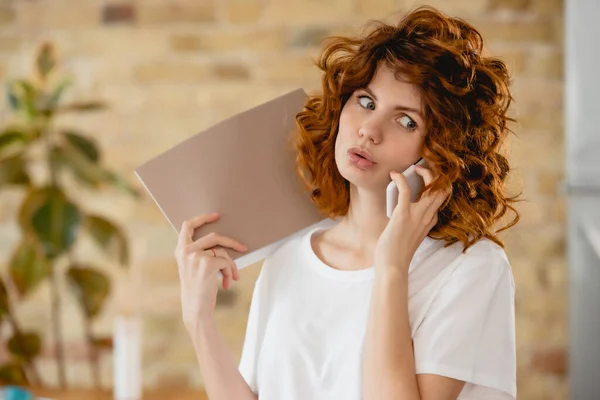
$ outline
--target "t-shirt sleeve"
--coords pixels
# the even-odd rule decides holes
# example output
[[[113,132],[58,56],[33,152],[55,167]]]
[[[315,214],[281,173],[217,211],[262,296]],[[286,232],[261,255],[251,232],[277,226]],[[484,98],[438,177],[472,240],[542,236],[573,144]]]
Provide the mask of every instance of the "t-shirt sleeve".
[[[261,309],[262,286],[264,266],[264,262],[261,271],[255,283],[251,300],[242,352],[238,368],[241,374],[254,393],[258,394],[257,375],[257,368],[259,349],[259,333]]]
[[[422,323],[413,336],[416,370],[416,374],[435,374],[449,377],[467,382],[460,398],[491,398],[511,399],[516,398],[516,358],[514,301],[515,287],[511,268],[505,256],[497,253],[476,252],[480,254],[465,254],[465,258],[452,274],[439,291]]]

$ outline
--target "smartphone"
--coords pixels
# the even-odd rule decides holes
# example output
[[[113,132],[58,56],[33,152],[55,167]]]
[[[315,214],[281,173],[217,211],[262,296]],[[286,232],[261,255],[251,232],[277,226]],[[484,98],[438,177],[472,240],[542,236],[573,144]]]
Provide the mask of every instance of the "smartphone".
[[[422,157],[421,159],[406,169],[402,174],[406,177],[410,190],[410,201],[415,202],[420,191],[424,186],[424,181],[422,177],[415,172],[415,166],[418,165],[424,166],[425,161]],[[388,218],[391,218],[394,209],[398,202],[398,197],[399,193],[395,181],[392,180],[388,185],[386,192],[386,206]]]

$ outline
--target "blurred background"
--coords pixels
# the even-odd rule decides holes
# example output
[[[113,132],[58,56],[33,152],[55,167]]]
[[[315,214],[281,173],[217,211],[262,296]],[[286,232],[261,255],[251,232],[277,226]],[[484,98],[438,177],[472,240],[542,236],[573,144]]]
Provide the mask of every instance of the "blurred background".
[[[36,378],[47,387],[91,388],[99,386],[106,392],[113,386],[114,344],[113,330],[119,318],[141,321],[142,383],[146,390],[201,390],[203,384],[193,349],[182,324],[177,269],[173,253],[178,237],[134,175],[134,168],[192,135],[232,115],[302,86],[309,93],[319,88],[320,75],[312,63],[325,36],[355,33],[371,17],[395,22],[400,14],[425,3],[472,23],[482,32],[488,54],[504,59],[513,75],[513,130],[508,151],[513,168],[509,186],[513,193],[522,189],[525,201],[518,204],[522,222],[503,235],[517,285],[518,391],[520,399],[569,399],[567,218],[566,197],[562,188],[565,177],[565,4],[560,0],[215,0],[0,0],[0,78],[7,94],[0,96],[0,129],[12,134],[0,140],[0,154],[12,143],[13,155],[49,131],[57,135],[56,145],[39,145],[27,161],[11,159],[11,168],[0,169],[0,266],[5,288],[3,312],[0,301],[0,379]],[[245,268],[231,290],[219,293],[217,311],[218,323],[236,360],[241,354],[251,292],[262,263]],[[56,252],[43,257],[20,245],[24,233],[44,239]],[[60,185],[60,191],[32,194],[32,181],[39,185],[49,180]],[[41,86],[48,88],[37,115],[28,105]],[[60,348],[53,336],[60,321],[64,362],[61,380]],[[62,209],[61,217],[44,216],[45,207]],[[53,154],[54,164],[39,156],[45,148]],[[47,225],[65,227],[56,239]],[[83,230],[68,230],[75,219]],[[60,195],[67,192],[72,204]],[[15,325],[22,335],[15,339]]]

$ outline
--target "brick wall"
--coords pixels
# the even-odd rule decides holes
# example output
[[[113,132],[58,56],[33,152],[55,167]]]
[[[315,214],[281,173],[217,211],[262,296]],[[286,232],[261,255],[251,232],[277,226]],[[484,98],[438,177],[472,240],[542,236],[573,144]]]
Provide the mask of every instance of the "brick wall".
[[[310,59],[318,54],[320,42],[327,35],[351,32],[369,18],[385,18],[421,3],[408,0],[158,0],[130,1],[6,0],[0,2],[0,80],[21,76],[31,70],[32,51],[42,40],[51,39],[57,44],[64,72],[77,78],[71,99],[100,98],[107,100],[112,109],[93,115],[63,119],[95,137],[104,151],[107,163],[139,186],[132,169],[167,148],[222,119],[298,87],[317,89],[320,78]],[[524,186],[525,202],[521,203],[522,223],[504,235],[517,284],[518,383],[520,399],[566,399],[565,360],[566,269],[564,251],[564,200],[557,190],[563,175],[563,6],[561,0],[435,0],[428,3],[454,15],[463,17],[481,29],[490,53],[503,57],[514,74],[514,115],[520,120],[510,144],[514,172],[511,187]],[[108,192],[98,196],[81,191],[78,199],[87,206],[122,222],[139,251],[138,264],[142,269],[144,289],[138,300],[144,317],[144,380],[147,387],[176,385],[202,386],[196,360],[180,320],[178,277],[172,254],[177,237],[149,198],[138,204]],[[240,356],[251,291],[261,263],[245,269],[234,290],[219,298],[218,321],[236,358]],[[64,297],[70,380],[81,387],[92,384],[85,358],[80,316],[70,295]],[[4,190],[0,192],[0,266],[4,272],[8,254],[19,237],[14,218],[21,194]],[[43,286],[33,297],[17,306],[23,326],[48,331],[48,288]],[[79,254],[105,264],[120,291],[127,291],[125,276],[83,239]],[[120,307],[115,296],[94,328],[101,332],[110,332],[112,319]],[[47,382],[56,383],[51,342],[47,344],[40,366]],[[102,367],[104,384],[111,383],[111,358],[105,356]],[[0,98],[2,121],[7,115],[6,99]]]

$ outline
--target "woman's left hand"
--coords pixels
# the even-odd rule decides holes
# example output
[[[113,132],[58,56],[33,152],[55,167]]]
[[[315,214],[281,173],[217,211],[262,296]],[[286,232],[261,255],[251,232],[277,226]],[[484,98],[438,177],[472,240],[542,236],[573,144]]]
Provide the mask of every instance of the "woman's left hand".
[[[387,268],[404,269],[407,273],[410,262],[418,247],[438,221],[438,210],[451,192],[451,187],[444,191],[431,192],[431,188],[424,192],[418,201],[414,203],[410,203],[410,190],[406,178],[400,173],[394,171],[389,175],[395,181],[399,191],[398,202],[386,227],[378,240],[375,250],[374,261],[376,268]],[[435,180],[432,171],[417,164],[415,172],[424,178],[425,186]]]

